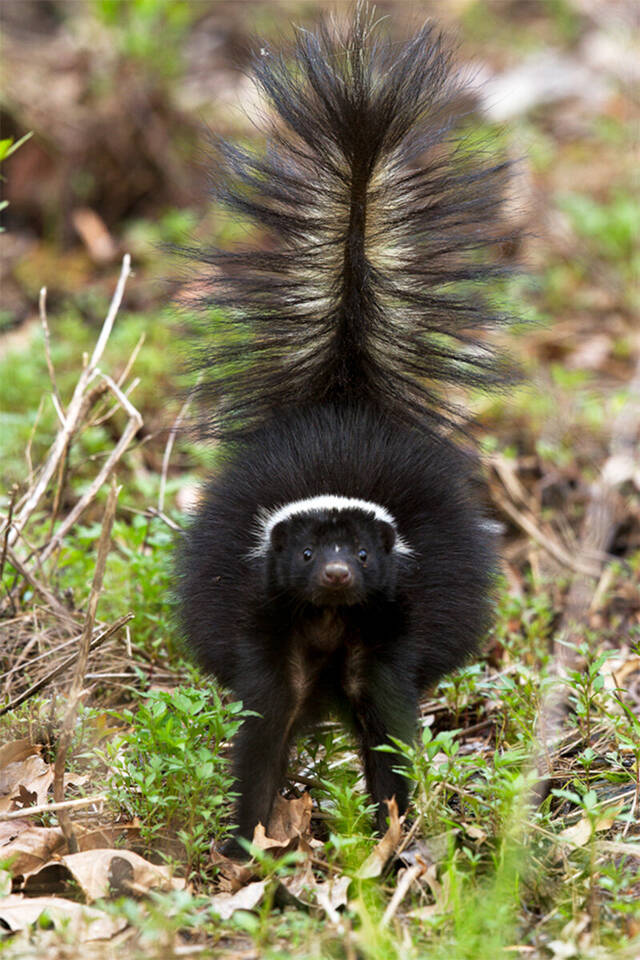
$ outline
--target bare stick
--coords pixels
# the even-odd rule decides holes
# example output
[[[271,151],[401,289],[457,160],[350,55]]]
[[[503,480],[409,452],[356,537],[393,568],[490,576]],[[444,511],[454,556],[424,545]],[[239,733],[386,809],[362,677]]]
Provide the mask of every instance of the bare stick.
[[[8,536],[11,528],[13,512],[18,488],[15,483],[10,491],[9,500],[8,511],[3,533],[3,537],[2,548],[0,552],[0,580],[2,577],[8,549]]]
[[[14,810],[0,814],[0,822],[38,815],[53,811],[82,808],[107,800],[106,794],[98,794],[92,796],[57,802],[51,802]]]
[[[111,331],[116,314],[121,302],[125,284],[130,271],[130,258],[128,254],[123,258],[123,265],[117,286],[107,315],[90,361],[85,366],[79,378],[67,410],[64,426],[58,432],[35,484],[28,492],[26,497],[22,503],[9,536],[9,544],[12,545],[20,534],[39,502],[58,467],[60,460],[64,455],[70,438],[77,428],[86,388],[95,375],[96,366],[102,354]]]
[[[7,547],[7,556],[11,564],[19,574],[35,591],[41,595],[52,612],[59,618],[72,623],[76,626],[76,620],[71,612],[65,607],[60,602],[57,598],[47,587],[37,580],[24,564],[15,555],[11,549]]]
[[[144,343],[147,335],[143,332],[140,336],[124,368],[117,381],[118,386],[121,387],[127,378]],[[129,393],[131,388],[126,391]]]
[[[45,687],[54,679],[61,674],[67,672],[77,659],[77,652],[61,662],[61,663],[11,702],[0,708],[0,717],[13,710],[36,694]],[[104,643],[124,625],[134,618],[134,614],[130,613],[121,617],[102,632],[90,644],[90,653]]]
[[[58,516],[59,507],[64,493],[69,462],[69,454],[75,435],[81,427],[93,406],[107,390],[106,384],[99,382],[86,391],[77,418],[76,426],[73,432],[69,434],[65,449],[61,455],[58,472],[58,477],[49,524],[49,536],[53,534]]]
[[[54,780],[53,789],[55,803],[62,803],[64,796],[64,775],[66,758],[73,736],[78,706],[84,686],[93,629],[99,600],[101,593],[106,562],[110,549],[111,533],[115,516],[117,498],[119,490],[113,479],[106,504],[98,547],[96,563],[83,632],[79,645],[73,680],[69,696],[69,703],[58,742],[54,767]],[[59,823],[71,853],[78,852],[77,840],[67,810],[59,809],[58,816]]]
[[[109,310],[99,337],[89,363],[89,369],[93,370],[99,362],[103,353],[108,340],[118,311],[123,297],[126,281],[130,271],[130,255],[126,253],[123,259],[123,264],[114,295],[111,302]]]
[[[101,414],[91,421],[90,426],[94,427],[102,424],[108,421],[121,406],[119,402],[115,402],[104,414]],[[132,392],[140,383],[140,378],[136,377],[132,381],[123,392],[125,396],[129,397]],[[118,386],[122,386],[121,385],[118,381]]]
[[[102,376],[125,410],[129,415],[129,420],[119,441],[88,488],[59,526],[40,554],[41,563],[47,559],[56,548],[87,506],[95,497],[98,491],[109,477],[113,469],[142,425],[143,421],[141,415],[110,377],[102,372],[96,371]]]
[[[46,362],[53,391],[54,405],[63,424],[65,419],[64,408],[59,393],[51,356],[50,341],[50,334],[46,312],[46,302],[47,288],[43,286],[40,291],[39,302],[39,312],[44,334],[44,342]]]
[[[123,388],[123,384],[127,378],[144,343],[146,338],[144,331],[140,336],[123,370],[116,381],[118,387],[122,388],[125,395],[129,396],[139,383],[140,379],[136,377],[126,389]],[[107,412],[98,416],[91,424],[93,426],[99,425],[107,421],[112,417],[116,410],[120,408],[120,404],[116,402]]]
[[[45,398],[43,394],[40,399],[32,428],[30,432],[25,451],[25,458],[27,465],[28,472],[27,481],[27,486],[30,486],[33,481],[33,465],[31,456],[33,443],[44,405]]]
[[[143,514],[150,517],[157,517],[169,527],[173,532],[184,533],[184,528],[179,524],[174,521],[162,512],[153,507],[149,507]]]
[[[158,514],[164,514],[164,501],[168,469],[171,455],[177,432],[183,421],[193,398],[193,392],[191,392],[185,401],[179,412],[169,433],[163,457],[162,468],[158,501]]]
[[[381,923],[382,927],[387,926],[391,919],[392,919],[414,881],[426,870],[426,864],[419,862],[405,869],[399,880],[393,895],[384,913]]]

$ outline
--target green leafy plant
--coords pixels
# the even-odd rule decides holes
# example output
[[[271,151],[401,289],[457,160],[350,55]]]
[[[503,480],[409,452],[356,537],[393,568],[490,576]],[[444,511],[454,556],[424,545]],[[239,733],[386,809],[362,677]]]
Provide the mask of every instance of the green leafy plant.
[[[583,664],[578,668],[568,671],[566,681],[569,687],[569,700],[587,748],[591,744],[593,720],[596,707],[601,706],[602,696],[604,689],[604,677],[602,673],[602,668],[605,662],[615,655],[615,651],[606,651],[596,655],[593,650],[595,644],[585,641],[575,648]]]
[[[172,691],[151,691],[144,695],[137,710],[127,710],[113,716],[129,725],[128,729],[107,747],[106,758],[112,769],[110,797],[131,815],[139,819],[142,840],[149,850],[160,851],[162,838],[170,833],[177,836],[184,846],[188,870],[192,872],[201,868],[212,836],[221,837],[228,833],[230,806],[234,798],[233,781],[226,754],[226,745],[248,714],[239,702],[225,704],[216,690],[209,691],[181,686]]]

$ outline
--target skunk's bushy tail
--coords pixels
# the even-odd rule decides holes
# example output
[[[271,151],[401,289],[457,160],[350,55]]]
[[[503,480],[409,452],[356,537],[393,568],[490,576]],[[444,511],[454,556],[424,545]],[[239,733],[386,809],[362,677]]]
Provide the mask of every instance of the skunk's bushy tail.
[[[266,151],[259,154],[225,143],[217,143],[214,178],[217,196],[226,208],[264,228],[266,235],[257,249],[195,251],[211,268],[207,301],[219,307],[221,316],[204,335],[197,363],[206,373],[200,387],[211,402],[214,432],[225,437],[254,427],[284,408],[316,404],[370,404],[406,422],[432,426],[453,417],[455,408],[445,387],[451,384],[486,385],[504,380],[508,369],[487,345],[480,330],[501,321],[484,300],[480,286],[499,271],[476,252],[494,243],[507,163],[484,159],[464,142],[452,144],[464,88],[451,66],[451,57],[435,27],[427,25],[401,46],[381,36],[367,9],[359,4],[345,33],[338,37],[325,25],[312,34],[301,30],[293,51],[281,56],[262,49],[254,64],[257,83],[274,113]]]

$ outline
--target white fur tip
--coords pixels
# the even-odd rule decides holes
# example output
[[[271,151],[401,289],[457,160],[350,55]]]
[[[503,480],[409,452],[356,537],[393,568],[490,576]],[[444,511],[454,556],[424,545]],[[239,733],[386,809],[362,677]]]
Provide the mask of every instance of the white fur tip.
[[[317,512],[356,510],[369,515],[392,526],[397,531],[396,520],[387,509],[380,504],[356,498],[325,494],[291,502],[270,510],[261,510],[256,517],[258,543],[249,555],[253,557],[264,556],[268,550],[271,534],[276,525],[295,516]],[[396,533],[394,552],[407,555],[413,552],[408,543]]]

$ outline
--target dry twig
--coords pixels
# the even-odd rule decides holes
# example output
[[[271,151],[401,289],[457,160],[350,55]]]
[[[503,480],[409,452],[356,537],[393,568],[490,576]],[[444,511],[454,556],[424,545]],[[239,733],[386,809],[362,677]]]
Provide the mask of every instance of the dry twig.
[[[77,429],[87,387],[96,375],[98,363],[102,355],[113,326],[122,298],[126,281],[130,271],[130,256],[125,255],[119,280],[99,337],[90,360],[85,366],[79,378],[67,410],[64,424],[55,439],[35,484],[28,491],[13,522],[8,538],[9,545],[13,545],[37,507],[51,480],[60,466],[60,461],[65,455],[69,440]]]
[[[46,287],[42,287],[40,291],[39,302],[39,309],[40,319],[44,335],[45,356],[53,393],[52,398],[61,424],[64,424],[65,418],[64,409],[58,389],[55,373],[51,357],[50,334],[46,312],[46,299],[47,291]]]
[[[24,818],[54,811],[83,808],[99,802],[104,802],[108,797],[104,794],[96,794],[96,795],[57,802],[50,802],[0,813],[0,822]]]
[[[385,910],[381,923],[382,928],[387,926],[392,919],[414,881],[420,877],[426,870],[426,866],[423,862],[418,862],[413,865],[405,869],[400,876],[395,890],[392,897]]]
[[[67,754],[73,735],[78,705],[83,691],[93,629],[99,600],[102,590],[103,577],[110,548],[111,533],[115,516],[117,498],[119,491],[113,479],[112,481],[104,513],[101,533],[98,545],[96,563],[83,633],[80,641],[72,685],[69,695],[69,703],[64,719],[57,747],[54,769],[53,793],[55,802],[60,804],[64,797],[64,772]],[[71,853],[77,852],[77,841],[67,811],[59,808],[58,819]]]
[[[164,515],[164,502],[167,476],[170,459],[176,435],[185,417],[193,396],[192,392],[186,399],[177,416],[170,430],[163,457],[157,510],[159,515]]]
[[[111,474],[116,464],[120,459],[143,422],[142,417],[115,383],[108,375],[96,370],[104,379],[107,385],[118,399],[129,416],[128,422],[116,446],[112,451],[102,467],[85,492],[59,526],[40,554],[40,559],[43,563],[58,546],[90,502],[94,499],[97,493]]]
[[[0,717],[15,709],[47,686],[50,682],[70,668],[77,659],[77,652],[62,662],[11,702],[0,708]],[[128,613],[117,620],[97,636],[90,644],[91,653],[105,642],[134,617],[134,613]]]

